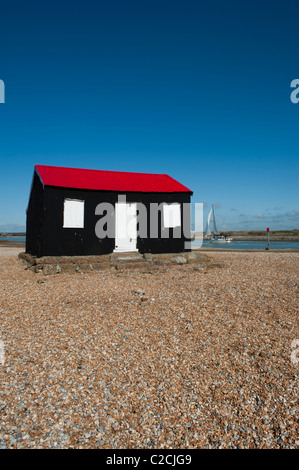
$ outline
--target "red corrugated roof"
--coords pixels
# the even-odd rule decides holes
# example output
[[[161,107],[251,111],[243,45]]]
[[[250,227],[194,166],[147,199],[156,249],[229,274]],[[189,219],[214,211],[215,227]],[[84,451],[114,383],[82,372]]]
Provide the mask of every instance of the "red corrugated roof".
[[[46,186],[51,186],[69,188],[99,190],[129,192],[185,192],[192,193],[192,191],[168,175],[166,174],[157,174],[139,173],[112,171],[97,170],[57,167],[52,166],[36,165],[35,170],[38,174],[42,182]]]

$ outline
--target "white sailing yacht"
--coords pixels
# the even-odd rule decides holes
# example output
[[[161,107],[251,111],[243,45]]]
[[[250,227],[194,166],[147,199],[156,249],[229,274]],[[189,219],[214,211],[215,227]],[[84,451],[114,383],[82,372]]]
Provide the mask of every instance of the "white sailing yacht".
[[[211,242],[222,243],[230,243],[233,239],[230,237],[225,237],[221,235],[220,234],[217,228],[215,214],[214,205],[212,205],[212,207],[208,215],[207,223],[205,233],[205,238],[207,238],[207,241]],[[211,220],[211,216],[213,219],[212,221],[213,225],[213,229],[211,232],[211,226],[210,228]],[[212,234],[213,231],[213,237],[209,238]]]

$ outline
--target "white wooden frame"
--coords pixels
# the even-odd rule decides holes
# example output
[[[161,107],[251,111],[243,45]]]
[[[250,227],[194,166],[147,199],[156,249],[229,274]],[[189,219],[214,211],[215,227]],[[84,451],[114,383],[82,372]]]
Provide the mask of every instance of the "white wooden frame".
[[[75,199],[64,199],[63,222],[63,228],[84,228],[84,201]]]

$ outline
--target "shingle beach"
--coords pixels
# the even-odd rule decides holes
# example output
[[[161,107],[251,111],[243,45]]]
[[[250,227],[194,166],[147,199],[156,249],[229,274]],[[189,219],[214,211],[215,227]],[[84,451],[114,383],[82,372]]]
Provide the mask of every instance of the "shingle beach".
[[[112,268],[99,271],[55,274],[46,276],[32,272],[18,257],[19,248],[0,247],[0,339],[4,347],[4,357],[0,367],[0,448],[111,448],[118,449],[167,448],[172,449],[207,448],[295,448],[299,446],[298,425],[298,380],[299,364],[294,353],[294,340],[299,339],[298,325],[299,289],[299,253],[263,252],[209,252],[209,261],[179,265],[117,269]]]

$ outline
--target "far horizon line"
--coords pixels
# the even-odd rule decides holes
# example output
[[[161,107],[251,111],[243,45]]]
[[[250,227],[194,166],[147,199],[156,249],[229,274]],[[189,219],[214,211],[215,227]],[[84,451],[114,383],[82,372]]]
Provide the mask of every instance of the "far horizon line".
[[[237,232],[263,232],[267,233],[267,229],[228,229],[226,230],[219,230],[222,232],[228,232],[232,231]],[[1,233],[0,231],[0,235],[7,234],[7,235],[11,234],[18,235],[26,235],[26,231],[19,231],[21,232],[15,231],[2,231]],[[269,232],[276,232],[280,231],[287,232],[299,231],[299,229],[295,228],[291,229],[281,229],[283,228],[277,229],[272,229],[270,228]],[[205,233],[205,231],[201,232],[197,231],[191,229],[191,233]]]

